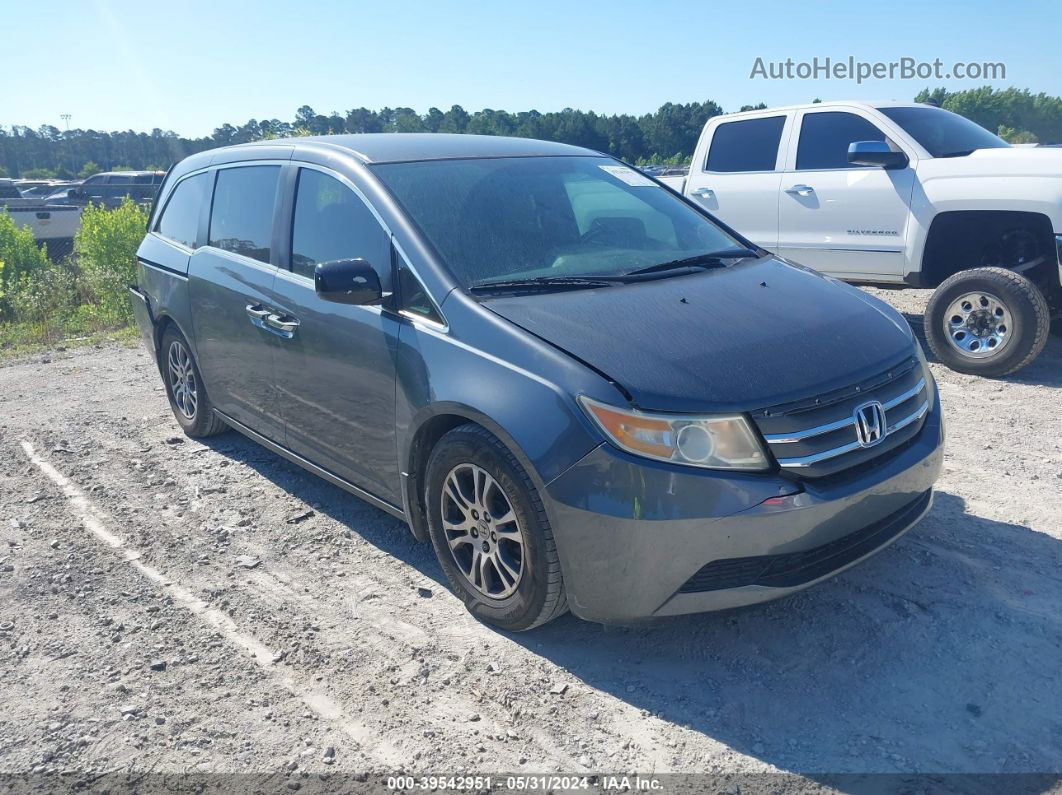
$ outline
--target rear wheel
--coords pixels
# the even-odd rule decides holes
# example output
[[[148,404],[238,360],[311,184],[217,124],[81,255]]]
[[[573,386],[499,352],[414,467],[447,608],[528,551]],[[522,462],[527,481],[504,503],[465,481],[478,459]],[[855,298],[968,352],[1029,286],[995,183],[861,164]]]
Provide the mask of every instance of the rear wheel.
[[[474,616],[506,630],[523,631],[544,624],[568,611],[556,545],[542,502],[529,476],[511,452],[498,439],[478,425],[468,424],[451,430],[438,442],[428,462],[425,496],[432,542],[441,566],[453,590]]]
[[[926,335],[932,351],[942,363],[959,372],[992,377],[1004,376],[1023,368],[1038,355],[1046,343],[1050,322],[1049,310],[1045,299],[1038,287],[1022,275],[995,267],[962,271],[946,279],[931,296],[926,309]]]
[[[174,326],[170,324],[163,333],[160,352],[161,368],[167,395],[174,415],[185,434],[193,438],[208,437],[225,431],[228,427],[216,415],[202,382],[202,378],[187,341]]]

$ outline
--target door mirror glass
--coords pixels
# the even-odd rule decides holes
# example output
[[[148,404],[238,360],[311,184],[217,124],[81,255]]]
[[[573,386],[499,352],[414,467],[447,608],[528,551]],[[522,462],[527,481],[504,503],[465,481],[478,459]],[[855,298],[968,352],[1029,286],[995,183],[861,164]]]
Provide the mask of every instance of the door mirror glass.
[[[366,261],[360,258],[321,262],[316,265],[314,273],[315,288],[317,295],[326,301],[350,305],[368,305],[381,303],[383,296],[379,276],[373,267]]]
[[[848,162],[853,165],[862,166],[874,166],[887,168],[904,168],[908,163],[908,159],[904,153],[891,149],[887,143],[882,141],[858,141],[850,144],[848,150]]]

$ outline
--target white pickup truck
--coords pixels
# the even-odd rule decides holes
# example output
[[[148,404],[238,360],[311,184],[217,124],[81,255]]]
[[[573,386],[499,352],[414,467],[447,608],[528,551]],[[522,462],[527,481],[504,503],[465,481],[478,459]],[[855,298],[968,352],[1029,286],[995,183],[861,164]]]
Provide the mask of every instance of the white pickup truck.
[[[23,197],[12,179],[0,179],[0,212],[6,211],[17,226],[29,226],[36,241],[47,245],[49,255],[54,261],[71,252],[73,239],[80,225],[80,217],[83,207],[66,204],[50,203],[35,197],[29,198]]]
[[[1034,359],[1046,342],[1052,318],[1062,307],[1062,148],[1014,148],[970,120],[933,106],[907,103],[828,102],[719,116],[710,119],[703,130],[687,177],[661,177],[659,181],[679,192],[761,246],[791,260],[847,281],[937,288],[926,309],[926,336],[937,358],[961,372],[998,376],[1015,371]]]

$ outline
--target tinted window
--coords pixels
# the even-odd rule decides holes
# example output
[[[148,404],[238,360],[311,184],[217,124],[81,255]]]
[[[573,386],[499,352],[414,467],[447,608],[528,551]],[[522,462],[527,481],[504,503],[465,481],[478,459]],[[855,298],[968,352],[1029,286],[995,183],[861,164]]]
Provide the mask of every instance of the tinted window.
[[[779,116],[724,123],[718,127],[713,135],[706,166],[706,170],[720,172],[771,171],[775,169],[778,150],[785,117]]]
[[[734,247],[737,242],[676,195],[637,172],[607,157],[505,157],[488,159],[463,159],[381,164],[372,167],[424,233],[460,284],[489,290],[488,281],[561,276],[616,275],[640,268]]]
[[[112,185],[125,185],[133,183],[133,177],[129,175],[112,175],[107,178],[106,183]]]
[[[153,183],[153,175],[136,175],[133,179],[134,184],[145,184],[149,185]]]
[[[170,197],[156,227],[156,232],[169,239],[193,248],[196,242],[201,204],[208,181],[208,175],[204,173],[186,179],[179,183]]]
[[[277,183],[280,170],[279,166],[229,167],[218,171],[211,214],[209,238],[209,245],[269,263],[273,213]]]
[[[402,310],[412,313],[441,324],[443,321],[423,286],[411,270],[404,265],[400,267],[398,276]]]
[[[373,265],[381,275],[383,282],[390,266],[390,246],[387,234],[363,201],[347,186],[334,178],[313,169],[301,169],[299,173],[292,230],[292,271],[312,279],[316,263],[335,260],[361,258]]]
[[[859,116],[844,112],[820,112],[803,115],[796,164],[797,170],[839,169],[853,167],[848,161],[848,150],[851,143],[861,141],[886,141],[885,136],[876,126]]]
[[[966,118],[942,109],[929,107],[901,107],[881,107],[877,109],[901,127],[934,157],[961,156],[982,148],[1006,148],[1009,144],[984,128]]]

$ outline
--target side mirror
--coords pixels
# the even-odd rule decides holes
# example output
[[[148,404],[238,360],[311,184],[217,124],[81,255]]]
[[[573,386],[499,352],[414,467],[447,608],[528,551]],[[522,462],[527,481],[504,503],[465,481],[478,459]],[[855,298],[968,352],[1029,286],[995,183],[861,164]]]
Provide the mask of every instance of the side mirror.
[[[882,167],[888,169],[905,167],[909,163],[907,156],[902,152],[891,149],[888,144],[882,141],[861,141],[851,143],[848,150],[848,162],[853,165]]]
[[[81,194],[80,189],[76,188],[72,188],[67,191],[67,197],[70,199],[77,199]]]
[[[349,305],[367,305],[380,303],[383,298],[382,288],[379,277],[373,267],[362,258],[323,262],[316,265],[315,272],[315,288],[317,295],[326,301]]]

